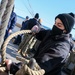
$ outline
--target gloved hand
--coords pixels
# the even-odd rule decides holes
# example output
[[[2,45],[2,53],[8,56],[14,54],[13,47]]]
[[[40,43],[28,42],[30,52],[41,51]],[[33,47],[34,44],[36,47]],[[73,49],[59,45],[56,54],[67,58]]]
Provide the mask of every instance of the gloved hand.
[[[45,71],[43,69],[35,70],[30,69],[27,65],[24,65],[20,70],[16,72],[16,75],[44,75]]]
[[[41,66],[39,66],[34,58],[32,58],[27,65],[25,64],[23,64],[21,69],[15,73],[17,74],[15,75],[42,75],[46,72],[44,70],[39,67]]]
[[[40,27],[36,25],[34,26],[33,26],[31,30],[33,34],[35,34],[39,32],[40,31]]]

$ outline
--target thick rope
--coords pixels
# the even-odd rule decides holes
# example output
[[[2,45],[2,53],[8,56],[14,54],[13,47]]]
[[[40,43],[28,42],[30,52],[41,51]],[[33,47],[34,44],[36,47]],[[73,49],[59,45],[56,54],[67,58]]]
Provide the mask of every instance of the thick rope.
[[[30,39],[34,36],[29,34],[27,35],[26,33],[26,38],[24,38],[24,42],[22,43],[20,44],[22,44],[19,48],[19,50],[23,57],[22,51],[23,52],[25,52],[25,54],[28,48],[28,46]],[[21,48],[21,46],[22,46],[22,47]]]
[[[6,68],[4,67],[0,67],[0,72],[5,72]]]
[[[16,56],[16,59],[24,63],[24,64],[28,64],[29,62],[29,60],[22,57],[20,57]]]
[[[19,46],[18,53],[20,53],[22,57],[26,57],[25,56],[33,47],[37,40],[33,35],[27,34],[25,35],[24,35],[23,39]]]
[[[25,62],[25,63],[19,71],[17,71],[16,75],[44,75],[45,73],[44,69],[41,69],[39,65],[36,63],[34,65],[34,69],[33,70],[28,67],[27,65],[29,62],[30,61],[21,57],[15,57],[20,61]]]
[[[17,70],[16,75],[44,75],[45,73],[46,72],[42,69],[38,69],[34,70],[30,69],[27,65],[26,65],[22,66],[22,67],[18,72]]]
[[[27,41],[28,39],[27,40],[28,34],[24,34],[23,40],[22,41],[19,46],[18,51],[18,53],[20,53],[24,45]]]
[[[24,44],[22,50],[21,48],[21,53],[23,57],[24,55],[29,53],[27,52],[31,52],[30,51],[33,47],[36,41],[33,35],[31,35],[28,37],[28,41],[27,42],[26,40],[27,44]],[[30,38],[29,39],[29,37],[30,37]]]
[[[8,0],[8,2],[6,8],[6,9],[3,16],[2,15],[2,20],[0,28],[0,39],[1,37],[0,42],[0,49],[2,45],[3,44],[5,32],[8,24],[9,20],[12,10],[14,4],[14,0]]]
[[[24,63],[24,64],[28,64],[30,60],[26,59],[25,58],[16,56],[16,59]],[[41,69],[37,63],[36,62],[34,69],[34,71],[36,66],[37,69]]]
[[[45,71],[43,69],[35,70],[30,69],[26,64],[24,67],[24,71],[29,75],[44,75]]]
[[[0,10],[0,19],[1,19],[3,15],[6,8],[6,6],[8,2],[8,0],[3,0],[1,1]]]
[[[3,45],[2,50],[2,56],[1,54],[2,58],[2,64],[6,63],[5,62],[6,56],[6,49],[7,45],[12,38],[18,35],[26,33],[31,33],[31,30],[21,30],[23,31],[19,31],[12,34],[7,38]]]
[[[29,60],[25,59],[24,58],[22,59],[22,58],[16,58],[19,59],[24,62],[25,65],[23,65],[22,69],[17,72],[16,75],[19,73],[19,75],[44,75],[45,71],[39,67],[39,65],[36,63],[36,65],[34,66],[35,67],[35,70],[33,70],[31,69],[26,64],[28,64],[29,63]],[[5,57],[6,57],[6,54],[5,54],[6,53],[6,47],[7,47],[7,45],[12,38],[18,35],[17,35],[24,34],[24,33],[31,33],[31,30],[22,30],[22,31],[19,31],[12,34],[6,39],[6,41],[4,42],[4,44],[3,44],[3,48],[2,48],[2,64],[4,64],[5,63],[5,60],[6,58]],[[26,74],[24,74],[25,72]],[[19,72],[20,72],[20,73]]]

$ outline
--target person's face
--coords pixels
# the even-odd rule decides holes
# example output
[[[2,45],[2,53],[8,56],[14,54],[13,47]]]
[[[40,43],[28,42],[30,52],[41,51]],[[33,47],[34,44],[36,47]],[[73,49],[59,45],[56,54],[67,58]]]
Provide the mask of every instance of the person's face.
[[[62,32],[66,32],[65,28],[62,22],[58,17],[55,21],[55,24],[54,25],[60,29],[64,31]]]

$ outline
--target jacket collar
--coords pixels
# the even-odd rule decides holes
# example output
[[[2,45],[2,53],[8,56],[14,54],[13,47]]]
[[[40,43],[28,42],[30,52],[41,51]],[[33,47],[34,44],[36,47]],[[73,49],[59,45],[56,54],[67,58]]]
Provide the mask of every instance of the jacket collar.
[[[55,40],[68,40],[70,38],[70,34],[64,34],[60,35],[53,36],[51,37]]]

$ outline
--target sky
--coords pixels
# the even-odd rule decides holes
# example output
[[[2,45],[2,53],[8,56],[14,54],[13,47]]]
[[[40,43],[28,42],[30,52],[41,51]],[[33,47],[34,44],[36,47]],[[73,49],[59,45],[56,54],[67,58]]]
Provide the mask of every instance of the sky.
[[[26,16],[30,16],[28,17],[33,18],[36,13],[39,13],[39,16],[42,20],[42,25],[44,25],[50,28],[52,28],[52,27],[54,23],[55,16],[56,16],[61,13],[67,13],[71,12],[75,13],[75,0],[15,0],[14,4],[15,2],[15,10],[14,10],[16,13],[18,15],[25,18]],[[73,35],[73,37],[75,37],[75,33],[74,35],[75,31],[75,30],[71,30],[73,31],[71,32]]]
[[[67,13],[71,12],[75,13],[75,0],[15,0],[15,10],[16,14],[23,17],[27,16],[28,15],[31,19],[33,17],[33,13],[35,16],[35,13],[39,13],[39,15],[42,20],[42,24],[48,26],[48,27],[52,27],[54,23],[54,20],[55,16],[59,14],[60,13]]]
[[[56,16],[61,13],[67,13],[71,12],[75,13],[75,0],[15,0],[14,4],[15,6],[14,12],[18,15],[24,18],[27,16],[30,16],[28,17],[33,18],[36,13],[39,13],[39,16],[42,20],[42,25],[44,25],[50,28],[52,28],[52,27],[54,24],[55,16]],[[75,36],[74,32],[75,34],[75,30],[71,30],[73,31],[70,33],[74,34],[72,35]],[[75,29],[75,26],[74,27]]]

